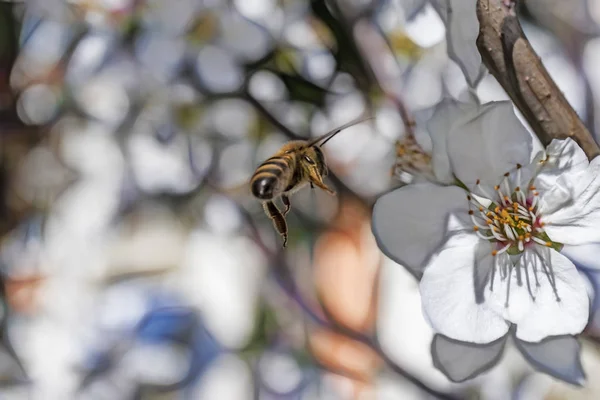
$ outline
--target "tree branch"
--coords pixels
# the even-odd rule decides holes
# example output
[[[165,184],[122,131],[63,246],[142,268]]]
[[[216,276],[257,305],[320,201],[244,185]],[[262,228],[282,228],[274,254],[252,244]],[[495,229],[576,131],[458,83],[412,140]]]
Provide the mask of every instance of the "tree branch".
[[[600,154],[600,149],[583,123],[566,99],[547,71],[525,35],[517,18],[514,0],[477,0],[477,14],[480,25],[480,30],[477,45],[484,63],[502,86],[522,113],[544,146],[548,145],[553,138],[561,139],[570,137],[576,141],[590,159]]]

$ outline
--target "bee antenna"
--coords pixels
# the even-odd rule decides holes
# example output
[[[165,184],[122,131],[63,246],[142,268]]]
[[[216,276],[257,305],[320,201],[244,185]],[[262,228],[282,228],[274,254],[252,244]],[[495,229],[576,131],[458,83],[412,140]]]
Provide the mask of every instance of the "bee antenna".
[[[321,147],[323,146],[336,135],[340,132],[341,132],[342,129],[338,129],[332,133],[331,136],[330,136],[319,145],[319,147]]]
[[[308,143],[308,147],[312,146],[323,140],[323,142],[318,146],[321,147],[326,144],[329,140],[345,129],[355,125],[366,121],[375,118],[373,117],[366,117],[368,118],[363,118],[352,121],[325,134],[319,137]]]

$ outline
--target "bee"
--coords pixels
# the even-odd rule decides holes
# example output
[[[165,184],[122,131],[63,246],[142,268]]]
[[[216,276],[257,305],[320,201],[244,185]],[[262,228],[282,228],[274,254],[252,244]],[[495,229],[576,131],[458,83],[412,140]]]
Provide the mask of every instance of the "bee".
[[[275,228],[283,240],[283,247],[286,247],[288,238],[285,216],[291,209],[290,195],[309,184],[311,188],[317,187],[332,195],[336,195],[335,191],[331,189],[323,182],[323,178],[327,176],[328,170],[321,147],[341,131],[347,128],[372,118],[372,117],[353,121],[335,129],[313,140],[295,140],[287,143],[274,155],[262,163],[255,171],[250,181],[252,195],[263,203],[263,207],[266,214],[273,222]],[[277,198],[281,198],[285,208],[282,213],[274,202]]]

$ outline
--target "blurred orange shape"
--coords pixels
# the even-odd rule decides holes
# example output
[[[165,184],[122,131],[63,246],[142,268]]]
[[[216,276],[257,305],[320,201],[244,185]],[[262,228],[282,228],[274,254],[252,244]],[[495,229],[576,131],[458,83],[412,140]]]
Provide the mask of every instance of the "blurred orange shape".
[[[377,306],[377,279],[381,258],[374,239],[371,233],[369,215],[362,205],[354,202],[346,202],[340,207],[340,211],[333,223],[332,228],[320,238],[316,246],[314,270],[317,289],[323,304],[333,318],[339,323],[354,330],[365,332],[370,331],[375,322]]]
[[[32,275],[34,276],[19,278],[5,278],[5,285],[6,299],[10,308],[18,313],[27,314],[33,314],[37,309],[38,292],[44,277],[37,275]]]
[[[379,355],[373,350],[365,344],[358,342],[343,335],[324,329],[319,329],[311,332],[310,344],[311,350],[314,356],[325,366],[329,368],[334,372],[338,372],[355,380],[369,383],[381,362]]]

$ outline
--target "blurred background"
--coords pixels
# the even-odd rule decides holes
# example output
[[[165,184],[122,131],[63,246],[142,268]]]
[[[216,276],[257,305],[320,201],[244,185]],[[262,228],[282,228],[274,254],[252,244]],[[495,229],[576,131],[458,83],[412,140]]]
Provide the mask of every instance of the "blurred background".
[[[410,180],[410,165],[397,165],[400,145],[417,142],[426,152],[430,145],[422,125],[442,98],[464,96],[468,87],[459,66],[448,58],[444,23],[430,4],[415,0],[33,0],[0,4],[0,399],[412,399],[599,399],[600,354],[596,342],[600,324],[592,320],[583,344],[583,364],[589,380],[585,389],[576,389],[532,370],[516,351],[507,351],[498,367],[467,383],[453,384],[434,368],[429,351],[433,334],[422,316],[417,282],[408,272],[381,254],[370,231],[370,208],[377,195]],[[525,31],[556,81],[590,129],[594,132],[600,92],[600,0],[525,0],[521,6]],[[260,203],[251,197],[246,184],[257,166],[290,139],[316,137],[367,112],[376,118],[348,129],[326,145],[326,155],[331,173],[326,182],[339,193],[336,197],[306,188],[293,196],[288,247],[285,251]],[[474,91],[482,102],[509,98],[488,74]],[[405,133],[414,121],[414,136]]]

